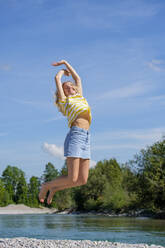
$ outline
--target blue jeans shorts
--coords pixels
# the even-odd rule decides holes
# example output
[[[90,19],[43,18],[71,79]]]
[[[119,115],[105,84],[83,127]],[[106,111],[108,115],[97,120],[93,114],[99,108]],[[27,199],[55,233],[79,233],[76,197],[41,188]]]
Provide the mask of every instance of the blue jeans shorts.
[[[76,157],[86,159],[90,159],[91,156],[90,151],[90,134],[89,130],[84,129],[76,126],[72,126],[65,139],[64,144],[64,156],[67,157]]]

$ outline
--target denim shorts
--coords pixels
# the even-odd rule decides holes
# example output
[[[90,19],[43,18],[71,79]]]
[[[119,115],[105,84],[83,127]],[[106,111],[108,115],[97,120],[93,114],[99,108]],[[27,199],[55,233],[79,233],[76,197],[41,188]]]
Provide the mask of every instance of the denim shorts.
[[[72,126],[65,139],[64,144],[64,156],[67,157],[76,157],[86,159],[90,159],[91,156],[90,151],[90,134],[89,130],[84,129],[76,126]]]

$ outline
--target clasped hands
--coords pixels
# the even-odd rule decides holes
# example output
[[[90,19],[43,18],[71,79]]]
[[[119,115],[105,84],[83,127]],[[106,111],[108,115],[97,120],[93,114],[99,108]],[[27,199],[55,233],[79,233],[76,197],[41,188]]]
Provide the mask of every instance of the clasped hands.
[[[56,74],[61,74],[59,75],[64,74],[66,76],[70,76],[71,74],[72,73],[68,70],[66,69],[62,69]],[[67,61],[63,60],[62,60],[58,62],[54,62],[53,61],[52,66],[58,66],[63,64],[66,65]]]

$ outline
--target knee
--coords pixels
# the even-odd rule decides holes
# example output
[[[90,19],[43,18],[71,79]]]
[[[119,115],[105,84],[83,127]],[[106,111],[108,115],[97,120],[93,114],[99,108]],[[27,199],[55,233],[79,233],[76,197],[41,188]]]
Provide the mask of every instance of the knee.
[[[69,183],[75,185],[73,184],[77,184],[78,178],[76,177],[73,177],[69,178]]]

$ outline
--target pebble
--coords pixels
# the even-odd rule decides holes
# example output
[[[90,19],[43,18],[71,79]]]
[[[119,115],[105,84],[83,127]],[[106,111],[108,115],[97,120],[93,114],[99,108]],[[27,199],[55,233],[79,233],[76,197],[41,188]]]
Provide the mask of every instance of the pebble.
[[[80,240],[44,240],[28,238],[20,237],[22,238],[10,238],[0,239],[0,248],[92,248],[96,247],[101,248],[165,248],[164,246],[155,245],[139,244],[131,244],[115,242],[101,241]]]

